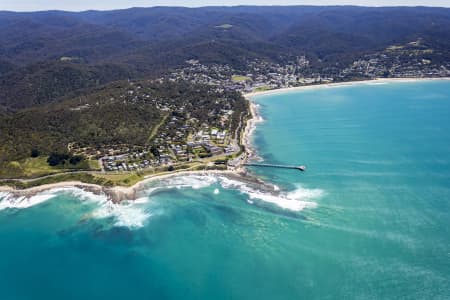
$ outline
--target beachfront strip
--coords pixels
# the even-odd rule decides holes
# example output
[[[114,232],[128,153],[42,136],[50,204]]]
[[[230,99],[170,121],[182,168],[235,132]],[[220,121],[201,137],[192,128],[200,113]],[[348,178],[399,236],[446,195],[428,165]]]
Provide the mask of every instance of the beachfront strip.
[[[217,165],[225,166],[229,159],[233,159],[244,152],[239,141],[243,127],[250,114],[247,101],[238,93],[232,92],[211,92],[209,87],[196,96],[203,97],[202,101],[198,98],[180,100],[164,97],[152,96],[151,91],[155,86],[159,88],[159,83],[151,81],[143,82],[128,81],[128,87],[118,96],[121,101],[136,103],[151,103],[159,112],[161,119],[153,128],[148,128],[149,135],[145,143],[137,144],[130,143],[124,144],[112,143],[87,146],[74,142],[68,145],[68,150],[76,156],[83,157],[91,161],[98,161],[100,172],[120,172],[151,171],[158,172],[203,165],[210,167]],[[72,109],[86,109],[80,106]]]
[[[162,132],[155,141],[156,146],[154,145],[147,149],[140,147],[131,151],[126,147],[123,149],[117,149],[111,148],[106,151],[110,154],[104,156],[99,159],[100,165],[103,171],[113,172],[128,171],[138,171],[166,166],[168,168],[177,164],[188,163],[208,163],[221,157],[232,156],[241,150],[237,143],[227,130],[222,131],[216,128],[209,129],[209,126],[204,124],[200,130],[193,133],[186,133],[191,128],[187,126],[179,129],[177,137],[187,139],[184,139],[174,142],[172,138]]]
[[[371,54],[363,55],[350,63],[340,63],[333,67],[320,65],[309,60],[306,55],[284,59],[285,63],[276,63],[268,60],[258,59],[249,59],[245,65],[234,66],[227,64],[207,64],[195,59],[186,61],[185,66],[171,71],[165,77],[161,77],[160,80],[168,79],[172,81],[186,81],[196,84],[205,84],[214,86],[219,90],[229,90],[247,93],[282,88],[297,87],[307,85],[366,80],[381,78],[434,78],[450,76],[450,61],[434,61],[429,57],[436,51],[427,47],[427,45],[421,39],[402,45],[393,45],[383,50]]]

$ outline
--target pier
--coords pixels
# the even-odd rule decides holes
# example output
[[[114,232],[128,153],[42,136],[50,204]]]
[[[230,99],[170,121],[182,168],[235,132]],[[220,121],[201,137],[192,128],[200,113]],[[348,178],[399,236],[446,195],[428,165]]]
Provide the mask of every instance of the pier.
[[[294,169],[302,171],[306,171],[306,166],[303,165],[299,166],[287,165],[269,164],[253,163],[246,163],[243,165],[248,166],[260,167],[279,168],[290,169]]]

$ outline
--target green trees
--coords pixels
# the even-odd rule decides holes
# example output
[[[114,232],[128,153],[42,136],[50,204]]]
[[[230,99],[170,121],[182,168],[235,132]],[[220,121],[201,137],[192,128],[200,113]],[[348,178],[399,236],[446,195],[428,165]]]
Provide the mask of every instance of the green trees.
[[[154,157],[158,158],[160,157],[160,153],[158,149],[154,146],[151,146],[150,152],[154,155]]]
[[[65,153],[60,153],[54,152],[50,154],[47,160],[47,163],[51,166],[56,166],[62,164],[68,159],[69,159],[69,155]]]
[[[74,166],[78,164],[85,159],[83,158],[85,157],[78,155],[74,155],[76,156],[70,155],[72,154],[64,153],[52,152],[49,156],[47,160],[47,163],[51,166],[65,165],[64,164],[68,163]]]
[[[31,151],[31,155],[29,155],[33,158],[35,158],[39,156],[40,154],[40,153],[37,149],[33,148]]]
[[[73,165],[77,165],[79,163],[84,159],[83,156],[77,155],[73,156],[69,158],[69,163]]]

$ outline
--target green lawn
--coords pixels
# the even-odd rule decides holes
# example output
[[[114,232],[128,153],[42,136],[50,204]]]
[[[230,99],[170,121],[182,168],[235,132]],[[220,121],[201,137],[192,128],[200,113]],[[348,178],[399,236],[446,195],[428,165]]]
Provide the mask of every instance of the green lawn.
[[[251,80],[251,78],[247,76],[239,75],[233,75],[232,77],[232,81],[237,82],[241,82],[249,80]]]
[[[128,173],[106,174],[95,174],[94,177],[99,178],[108,182],[110,182],[115,186],[119,185],[120,186],[131,186],[144,179],[144,178],[143,174],[142,174],[134,172],[132,173]]]
[[[258,92],[272,90],[272,88],[268,86],[263,86],[261,87],[255,88],[254,92]]]
[[[6,164],[0,169],[0,178],[30,178],[59,173],[65,172],[71,170],[87,170],[85,169],[94,170],[99,170],[99,166],[97,160],[85,160],[76,165],[72,165],[68,163],[64,165],[57,166],[53,167],[48,165],[47,161],[47,157],[42,156],[35,158],[27,158],[23,160],[19,161],[13,161]]]

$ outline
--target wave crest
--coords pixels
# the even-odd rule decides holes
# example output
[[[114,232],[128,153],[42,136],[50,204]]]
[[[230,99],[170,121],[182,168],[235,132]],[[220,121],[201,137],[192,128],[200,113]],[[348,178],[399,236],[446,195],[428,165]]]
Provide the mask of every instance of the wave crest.
[[[124,201],[120,203],[114,203],[108,200],[106,194],[98,194],[75,187],[58,188],[38,193],[30,197],[21,196],[17,196],[12,193],[4,193],[0,192],[0,210],[11,208],[21,209],[31,207],[42,203],[54,198],[59,195],[64,194],[69,194],[82,202],[95,203],[95,207],[90,216],[97,219],[104,219],[111,218],[115,221],[114,225],[135,228],[143,227],[147,221],[152,215],[147,204],[153,193],[158,190],[165,189],[178,189],[183,188],[202,189],[218,183],[223,189],[235,189],[248,197],[247,203],[253,204],[259,201],[277,206],[280,208],[298,212],[306,208],[315,208],[318,204],[313,201],[321,197],[326,193],[319,189],[308,189],[298,185],[295,190],[288,192],[280,191],[279,186],[273,185],[273,192],[267,189],[268,185],[263,189],[259,189],[257,185],[247,181],[240,181],[237,179],[232,179],[222,175],[212,174],[206,175],[198,175],[176,176],[160,180],[153,186],[149,187],[142,192],[144,196],[133,201]],[[218,188],[214,188],[213,194],[217,196],[220,192]]]
[[[147,202],[147,198],[140,198],[136,200],[137,201],[116,204],[109,201],[101,204],[92,214],[93,218],[102,219],[113,218],[115,221],[114,225],[119,227],[138,228],[143,227],[148,219],[152,214],[145,209],[142,205]]]
[[[245,183],[223,177],[221,179],[221,185],[225,188],[234,188],[247,195],[251,201],[248,201],[251,205],[255,199],[273,204],[281,208],[296,211],[300,211],[306,208],[313,208],[317,207],[317,203],[312,201],[321,197],[326,193],[319,189],[308,189],[304,188],[299,185],[297,187],[294,191],[288,192],[279,192],[278,186],[274,185],[274,193],[260,191],[251,187]]]
[[[49,200],[55,197],[56,193],[52,190],[40,193],[39,193],[30,197],[20,196],[13,195],[12,193],[0,193],[0,210],[11,208],[22,209],[31,207],[40,204]]]
[[[238,190],[243,194],[247,195],[249,199],[248,203],[253,204],[256,199],[264,202],[273,204],[281,208],[296,211],[300,211],[306,208],[315,208],[318,204],[313,201],[324,196],[325,192],[319,189],[308,189],[298,185],[294,191],[288,192],[284,192],[280,191],[279,186],[273,185],[273,192],[260,190],[256,187],[252,186],[246,182],[232,179],[222,175],[188,175],[186,176],[179,176],[166,179],[158,182],[158,186],[148,189],[147,192],[149,195],[156,190],[161,189],[184,188],[191,188],[196,189],[205,188],[217,183],[224,189],[233,189]],[[217,195],[220,191],[215,188],[213,194]]]
[[[57,188],[38,193],[29,197],[15,195],[12,193],[6,193],[0,192],[0,210],[11,209],[23,209],[38,205],[56,197],[65,194],[74,197],[82,202],[90,203],[94,203],[95,207],[90,217],[99,219],[112,218],[115,220],[114,226],[122,226],[131,228],[135,228],[144,226],[145,222],[152,214],[146,212],[142,205],[148,202],[148,198],[140,198],[133,201],[115,204],[108,200],[106,194],[98,194],[75,187],[65,187],[63,188]]]

